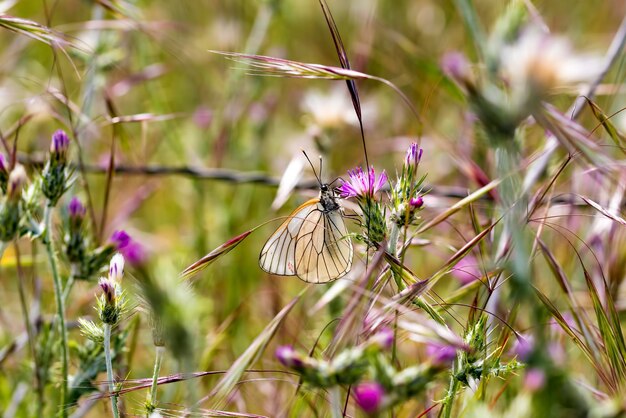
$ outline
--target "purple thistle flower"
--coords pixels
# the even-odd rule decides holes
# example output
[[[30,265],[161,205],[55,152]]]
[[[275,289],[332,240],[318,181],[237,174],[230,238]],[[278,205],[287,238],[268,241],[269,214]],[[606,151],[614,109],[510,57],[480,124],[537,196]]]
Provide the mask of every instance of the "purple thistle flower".
[[[423,149],[419,147],[416,143],[412,143],[408,149],[406,154],[405,161],[405,165],[409,166],[410,165],[415,165],[419,164],[420,161],[423,153]]]
[[[301,357],[295,350],[292,345],[284,345],[278,347],[275,352],[275,355],[279,362],[285,366],[290,368],[299,369],[303,368],[304,364]]]
[[[348,171],[350,179],[348,182],[344,182],[339,188],[340,193],[343,198],[354,197],[367,198],[371,198],[382,189],[387,181],[387,176],[384,169],[377,178],[373,167],[370,167],[369,173],[364,172],[361,167],[357,167],[356,169]]]
[[[112,235],[110,239],[111,243],[115,246],[117,250],[121,250],[127,246],[128,246],[131,241],[131,239],[129,235],[123,230],[116,230]]]
[[[75,218],[82,218],[84,217],[86,213],[86,209],[78,198],[74,196],[68,205],[68,212],[70,217]]]
[[[385,392],[381,384],[377,382],[365,382],[359,384],[354,390],[354,397],[357,404],[365,413],[372,414],[378,411],[381,406]]]
[[[456,358],[456,348],[452,346],[448,345],[444,345],[439,343],[429,343],[426,348],[426,355],[431,359],[432,364],[437,365],[444,366],[451,365]]]
[[[1,153],[0,154],[0,172],[8,173],[8,167],[5,155]]]
[[[52,137],[50,148],[50,152],[54,154],[62,154],[66,152],[69,146],[69,139],[66,133],[62,130],[57,130]]]

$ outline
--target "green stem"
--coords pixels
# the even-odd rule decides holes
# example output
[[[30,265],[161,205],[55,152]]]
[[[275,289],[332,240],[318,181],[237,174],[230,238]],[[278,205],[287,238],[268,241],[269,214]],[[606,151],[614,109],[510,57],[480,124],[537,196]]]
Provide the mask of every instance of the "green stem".
[[[108,383],[112,409],[114,418],[119,418],[119,413],[117,403],[117,397],[114,393],[116,389],[113,374],[111,355],[111,347],[110,349],[111,341],[111,324],[104,323],[104,349],[106,365]]]
[[[455,378],[454,374],[455,370],[453,368],[453,372],[450,378],[450,385],[448,391],[444,400],[444,406],[442,414],[442,418],[450,418],[454,403],[454,399],[458,390],[459,385],[459,381]]]
[[[45,401],[44,394],[44,390],[39,373],[39,363],[35,346],[35,335],[30,318],[24,285],[24,277],[21,265],[19,247],[16,240],[14,242],[16,261],[16,265],[18,273],[17,277],[19,296],[28,337],[29,348],[33,357],[34,371],[34,375],[37,388],[37,393],[39,401],[37,407],[38,416],[42,416]]]
[[[396,257],[397,255],[397,247],[399,236],[400,231],[400,227],[395,223],[391,223],[391,228],[389,238],[387,251],[393,256]],[[401,277],[397,272],[392,269],[392,275],[398,287],[399,291],[405,290],[405,287]]]
[[[61,399],[61,406],[59,409],[59,414],[62,418],[66,418],[68,410],[66,406],[67,396],[68,372],[68,353],[67,332],[65,320],[64,307],[62,292],[62,286],[57,264],[56,254],[52,235],[51,220],[54,208],[49,201],[44,210],[44,226],[45,228],[43,238],[45,244],[48,257],[53,278],[58,320],[59,320],[59,328],[61,337],[62,363],[62,372],[60,393]]]
[[[332,418],[343,418],[342,407],[342,400],[341,395],[340,386],[336,385],[329,389],[330,394],[331,408],[331,414]]]
[[[156,349],[152,383],[146,407],[146,418],[156,409],[157,405],[157,397],[158,379],[161,368],[162,363],[165,350],[164,346],[157,346]]]

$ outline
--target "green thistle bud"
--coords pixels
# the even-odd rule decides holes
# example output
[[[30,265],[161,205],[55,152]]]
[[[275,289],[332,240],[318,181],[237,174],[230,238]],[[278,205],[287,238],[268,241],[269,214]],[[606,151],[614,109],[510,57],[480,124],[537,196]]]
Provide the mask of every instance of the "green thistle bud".
[[[69,261],[73,263],[82,264],[85,258],[85,250],[83,223],[86,210],[78,198],[73,197],[68,206],[68,213],[67,230],[65,236],[65,252]]]
[[[54,133],[51,141],[50,150],[50,157],[42,173],[42,191],[44,195],[49,201],[49,205],[54,206],[66,190],[69,174],[67,170],[67,154],[69,146],[69,139],[63,130],[59,130]]]

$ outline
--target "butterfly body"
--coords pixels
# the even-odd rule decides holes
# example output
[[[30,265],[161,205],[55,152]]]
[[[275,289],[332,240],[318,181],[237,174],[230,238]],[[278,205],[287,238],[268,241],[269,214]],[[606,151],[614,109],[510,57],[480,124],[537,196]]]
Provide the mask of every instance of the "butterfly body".
[[[353,249],[343,218],[342,209],[338,202],[333,190],[326,184],[321,184],[319,197],[307,201],[294,210],[287,219],[266,242],[260,254],[259,261],[260,267],[267,272],[278,275],[290,276],[294,275],[307,282],[322,283],[332,281],[343,276],[351,269]]]

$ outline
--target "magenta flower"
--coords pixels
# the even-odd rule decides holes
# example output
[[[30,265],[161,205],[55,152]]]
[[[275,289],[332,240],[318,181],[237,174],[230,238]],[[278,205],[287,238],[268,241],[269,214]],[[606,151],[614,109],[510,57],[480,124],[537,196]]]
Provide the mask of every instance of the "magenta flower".
[[[136,266],[142,264],[146,261],[147,257],[146,251],[142,245],[138,242],[131,239],[128,245],[121,249],[120,251],[128,262],[130,264]]]
[[[4,154],[0,153],[0,171],[3,172],[7,173],[8,171],[8,167],[6,158]]]
[[[419,163],[422,157],[423,151],[423,149],[419,147],[416,143],[412,143],[408,149],[406,155],[405,159],[405,163],[407,166],[420,164]]]
[[[383,188],[387,181],[387,176],[384,169],[377,178],[373,167],[370,167],[369,173],[364,172],[361,167],[357,167],[356,169],[347,171],[350,178],[348,182],[344,182],[339,188],[340,193],[343,198],[353,197],[366,198],[373,198],[373,196]]]
[[[76,197],[73,197],[68,205],[68,212],[70,217],[75,218],[82,218],[84,217],[86,213],[86,209],[83,205],[81,201]]]
[[[377,382],[365,382],[359,384],[354,390],[354,397],[356,402],[361,409],[368,414],[372,414],[376,412],[380,409],[385,392],[383,386]]]
[[[275,355],[279,362],[285,366],[290,368],[299,369],[303,368],[304,364],[300,356],[291,345],[284,345],[278,347],[275,352]]]
[[[110,239],[110,240],[115,247],[120,251],[127,246],[128,246],[131,241],[131,239],[129,235],[123,230],[116,230],[112,235]]]
[[[410,199],[409,204],[412,209],[418,209],[422,207],[424,203],[422,196],[418,196],[414,198],[412,198]]]

